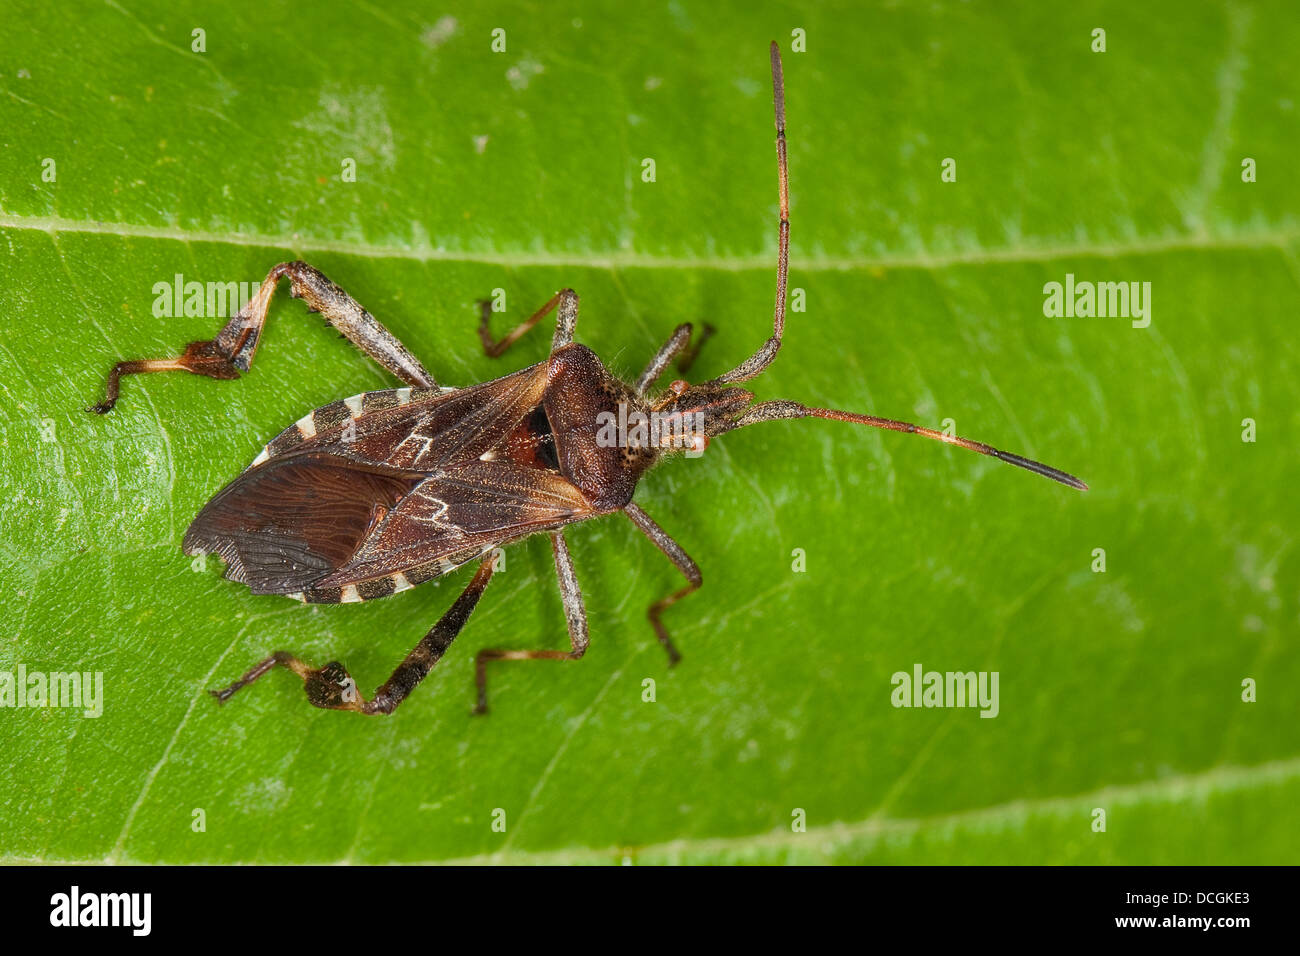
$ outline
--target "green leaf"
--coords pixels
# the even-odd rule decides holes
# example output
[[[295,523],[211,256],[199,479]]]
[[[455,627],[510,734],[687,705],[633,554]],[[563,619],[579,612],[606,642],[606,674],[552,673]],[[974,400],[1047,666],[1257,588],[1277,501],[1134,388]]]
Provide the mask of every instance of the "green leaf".
[[[1295,549],[1300,197],[1294,187],[1300,25],[1287,5],[1145,3],[762,6],[582,4],[570,15],[536,4],[193,4],[186,1],[77,3],[52,20],[42,5],[18,0],[0,34],[0,469],[0,559],[8,588],[0,670],[102,672],[103,716],[68,708],[0,709],[10,776],[0,798],[0,860],[209,862],[396,861],[1297,862],[1300,553]],[[685,659],[669,671],[644,609],[682,582],[651,545],[617,515],[569,533],[591,620],[592,649],[579,664],[501,664],[491,672],[492,714],[472,718],[474,653],[485,647],[564,647],[563,618],[546,541],[516,546],[464,632],[424,685],[388,720],[312,709],[293,675],[276,671],[220,709],[206,695],[274,648],[345,663],[365,690],[380,683],[466,584],[469,572],[365,606],[303,607],[193,569],[179,542],[192,516],[280,429],[317,405],[392,381],[281,292],[253,370],[237,383],[168,374],[128,379],[112,416],[86,415],[115,360],[169,355],[216,330],[218,318],[155,315],[155,283],[258,281],[276,261],[305,257],[363,302],[444,382],[469,385],[543,359],[551,336],[539,328],[498,361],[479,350],[474,301],[502,288],[515,320],[567,285],[583,295],[578,337],[629,377],[682,320],[716,326],[692,374],[708,378],[738,362],[770,334],[776,203],[767,41],[785,49],[793,207],[791,284],[807,295],[758,394],[917,420],[1066,468],[1091,483],[1086,495],[933,441],[824,421],[769,424],[717,440],[701,460],[673,460],[648,475],[637,499],[702,565],[706,586],[665,615]],[[925,670],[999,672],[1000,712],[893,707],[891,676]],[[1152,321],[1044,316],[1044,283],[1078,281],[1151,282]]]

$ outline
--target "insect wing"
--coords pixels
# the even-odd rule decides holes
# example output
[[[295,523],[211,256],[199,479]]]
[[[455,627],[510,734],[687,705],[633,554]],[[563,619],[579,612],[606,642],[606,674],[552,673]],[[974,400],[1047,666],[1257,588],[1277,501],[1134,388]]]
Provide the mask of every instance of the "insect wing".
[[[327,454],[297,454],[271,461],[238,477],[205,506],[185,534],[184,549],[187,554],[216,553],[227,563],[225,577],[248,585],[254,593],[294,593],[346,563],[380,519],[416,488],[425,476],[392,469],[376,469]]]
[[[323,433],[301,447],[327,449],[361,462],[377,466],[432,473],[464,461],[473,461],[496,446],[540,402],[547,383],[547,365],[542,363],[490,382],[447,393],[418,407],[399,407],[361,414],[350,430],[346,424]]]
[[[525,467],[507,460],[473,461],[425,479],[389,513],[345,566],[316,583],[318,587],[340,586],[430,564],[456,554],[480,551],[538,532],[555,528],[597,514],[578,489],[555,472]]]

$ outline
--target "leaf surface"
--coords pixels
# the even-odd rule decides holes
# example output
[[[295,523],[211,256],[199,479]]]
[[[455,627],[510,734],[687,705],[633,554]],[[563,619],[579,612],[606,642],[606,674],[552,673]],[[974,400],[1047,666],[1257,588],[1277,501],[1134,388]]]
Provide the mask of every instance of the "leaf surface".
[[[0,567],[7,581],[0,670],[102,672],[103,716],[55,707],[0,710],[10,781],[0,794],[0,860],[199,862],[405,861],[1297,862],[1300,752],[1295,464],[1298,412],[1296,120],[1300,27],[1287,4],[859,5],[580,4],[570,16],[537,4],[305,4],[73,3],[57,21],[19,0],[0,30],[0,470]],[[684,660],[670,671],[644,616],[647,604],[681,585],[676,573],[626,519],[607,517],[568,534],[591,619],[592,649],[579,664],[502,664],[491,672],[492,714],[471,718],[474,654],[483,647],[564,647],[563,615],[545,540],[519,545],[446,659],[390,720],[313,710],[292,675],[276,672],[220,709],[205,695],[275,648],[346,664],[364,689],[378,685],[463,588],[471,571],[365,606],[302,607],[194,569],[179,544],[191,518],[276,432],[315,406],[393,381],[281,292],[253,370],[237,383],[166,374],[126,380],[118,411],[103,419],[84,413],[118,358],[167,356],[215,331],[219,318],[157,313],[157,283],[257,282],[278,260],[306,258],[364,303],[445,383],[480,382],[544,358],[550,333],[539,328],[498,361],[482,355],[475,301],[504,289],[498,333],[566,285],[583,295],[578,337],[629,378],[682,320],[716,326],[692,375],[718,375],[769,335],[777,221],[767,41],[785,52],[793,206],[791,284],[804,298],[760,394],[914,420],[1049,462],[1090,482],[1083,495],[992,461],[911,437],[822,421],[769,424],[717,440],[701,460],[672,460],[647,477],[636,499],[701,563],[706,586],[665,615]],[[893,707],[891,676],[924,670],[999,672],[999,712]],[[1152,321],[1044,316],[1044,283],[1077,280],[1151,283]],[[806,30],[807,53],[790,52],[792,29]],[[1107,29],[1107,52],[1090,51],[1095,27]]]

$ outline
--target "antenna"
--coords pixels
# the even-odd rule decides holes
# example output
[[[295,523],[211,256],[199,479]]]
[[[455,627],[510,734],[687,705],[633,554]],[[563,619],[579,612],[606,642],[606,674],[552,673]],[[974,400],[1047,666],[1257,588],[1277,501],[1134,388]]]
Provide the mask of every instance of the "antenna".
[[[795,402],[782,400],[765,402],[753,406],[735,420],[728,431],[767,421],[813,417],[841,421],[918,435],[990,456],[1079,490],[1088,490],[1087,484],[1068,473],[1027,458],[997,449],[987,444],[955,436],[911,423],[873,416],[823,408],[810,408]]]
[[[789,184],[785,122],[785,100],[782,63],[778,44],[772,40],[770,47],[771,69],[772,73],[778,168],[780,215],[779,226],[779,245],[773,334],[757,351],[741,364],[706,384],[721,385],[747,381],[762,373],[773,361],[781,345],[785,319],[788,279],[789,232]]]

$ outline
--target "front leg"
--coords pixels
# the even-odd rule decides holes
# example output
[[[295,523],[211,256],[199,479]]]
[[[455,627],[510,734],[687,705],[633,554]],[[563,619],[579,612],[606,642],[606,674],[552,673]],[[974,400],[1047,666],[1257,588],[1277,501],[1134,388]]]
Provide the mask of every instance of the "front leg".
[[[116,364],[109,373],[105,399],[86,410],[101,414],[111,411],[118,398],[122,375],[169,371],[185,371],[218,379],[234,379],[250,368],[266,321],[269,304],[279,280],[287,276],[291,281],[290,296],[304,299],[311,312],[318,312],[358,348],[406,384],[423,388],[437,387],[434,379],[400,341],[342,289],[317,270],[303,261],[277,264],[269,273],[248,305],[229,321],[214,339],[190,343],[182,355],[170,359],[124,361]]]
[[[558,308],[557,323],[552,342],[552,351],[572,342],[578,316],[579,296],[573,289],[565,289],[558,292],[531,316],[497,341],[493,338],[490,330],[491,300],[480,300],[480,317],[479,334],[486,356],[493,358],[500,357],[506,350],[550,313]]]
[[[331,662],[319,668],[313,668],[287,652],[278,651],[257,664],[238,680],[226,688],[209,692],[222,704],[240,690],[277,666],[285,667],[301,678],[310,704],[320,708],[346,710],[368,715],[391,714],[420,683],[438,662],[464,626],[477,604],[493,573],[493,557],[488,557],[480,565],[473,579],[451,607],[369,699],[363,698],[345,667],[338,662]]]
[[[707,323],[703,325],[699,339],[691,345],[692,325],[687,322],[676,328],[668,340],[655,354],[637,380],[635,388],[637,396],[644,396],[662,374],[672,360],[676,357],[678,370],[684,374],[689,370],[704,342],[714,334],[715,330],[713,326]]]

